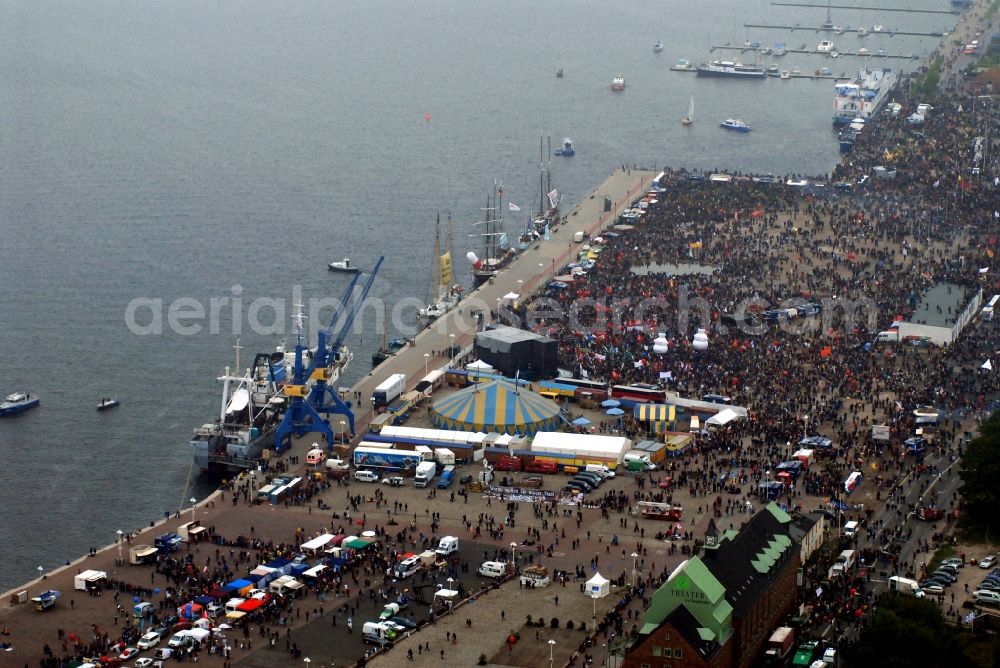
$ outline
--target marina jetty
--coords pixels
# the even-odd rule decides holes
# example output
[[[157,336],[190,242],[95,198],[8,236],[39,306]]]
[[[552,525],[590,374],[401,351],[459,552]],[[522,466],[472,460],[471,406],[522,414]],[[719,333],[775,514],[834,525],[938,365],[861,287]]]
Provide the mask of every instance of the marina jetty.
[[[999,112],[953,80],[958,54],[943,45],[945,93],[928,104],[906,78],[892,96],[901,113],[881,113],[828,178],[619,169],[503,270],[351,388],[362,412],[376,385],[396,372],[415,380],[441,368],[456,387],[435,387],[405,426],[429,430],[444,420],[478,429],[526,417],[498,411],[447,412],[445,399],[475,402],[501,393],[510,405],[551,406],[561,426],[528,439],[510,434],[467,458],[437,446],[420,462],[425,482],[389,469],[356,478],[358,467],[308,461],[309,434],[269,462],[268,472],[246,471],[197,504],[119,535],[116,541],[4,594],[0,607],[0,667],[143,666],[189,660],[212,666],[584,665],[592,662],[639,667],[665,646],[665,634],[723,652],[762,654],[766,637],[793,619],[806,661],[845,653],[875,612],[892,576],[925,582],[947,622],[960,626],[980,569],[964,568],[947,598],[926,571],[933,551],[948,543],[962,563],[982,558],[991,546],[963,545],[954,538],[959,461],[977,423],[1000,405],[1000,381],[984,364],[1000,347],[1000,333],[980,308],[1000,289],[995,270],[995,163],[969,152]],[[575,376],[524,381],[518,374],[460,388],[475,332],[486,323],[520,325],[555,342],[559,364]],[[716,617],[711,637],[658,606],[678,588],[685,607],[706,590],[726,614]],[[564,313],[528,318],[543,295]],[[735,643],[745,624],[757,624],[750,643]],[[973,31],[977,17],[964,16],[959,34]],[[358,414],[359,433],[375,420]]]

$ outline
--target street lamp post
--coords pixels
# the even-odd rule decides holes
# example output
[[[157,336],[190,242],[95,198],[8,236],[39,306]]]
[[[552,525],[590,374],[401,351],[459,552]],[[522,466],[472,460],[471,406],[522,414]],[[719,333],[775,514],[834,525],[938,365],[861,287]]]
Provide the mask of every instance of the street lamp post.
[[[346,443],[347,441],[346,422],[342,420],[339,422],[341,429],[341,439],[342,443]]]
[[[190,501],[192,505],[191,509],[192,511],[192,522],[196,521],[195,520],[195,516],[196,508],[195,506],[196,502],[196,498],[191,496]]]
[[[118,565],[122,565],[122,546],[123,532],[120,528],[117,532],[117,541]]]
[[[512,566],[516,571],[515,550],[518,545],[515,541],[510,543],[511,553],[511,562]]]
[[[428,373],[428,366],[430,357],[430,353],[424,353],[423,358],[424,356],[425,362],[425,377]]]
[[[639,556],[637,552],[633,552],[631,555],[633,559],[633,567],[632,572],[633,576],[632,581],[632,586],[634,590],[636,583],[636,565],[638,556]]]
[[[550,668],[553,668],[554,662],[554,647],[557,642],[553,639],[549,639],[548,642],[550,649]]]
[[[455,348],[455,339],[456,337],[454,333],[450,333],[449,336],[450,344],[449,353],[449,357],[452,358],[456,356],[457,352]]]

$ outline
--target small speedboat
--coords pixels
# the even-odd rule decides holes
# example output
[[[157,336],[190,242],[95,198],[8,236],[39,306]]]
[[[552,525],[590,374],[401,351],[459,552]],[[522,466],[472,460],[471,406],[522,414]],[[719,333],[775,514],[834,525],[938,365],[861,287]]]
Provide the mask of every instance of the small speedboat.
[[[862,26],[857,29],[857,33],[859,37],[862,37],[867,35],[868,33],[868,29],[863,26]]]
[[[563,68],[561,68],[557,71],[556,76],[558,78],[563,78],[564,74],[564,72]]]
[[[653,51],[656,53],[662,52],[664,47],[662,43],[663,42],[658,41],[653,47]]]
[[[357,267],[351,266],[350,259],[346,258],[340,261],[333,261],[328,264],[328,270],[333,271],[352,273],[355,273],[359,271]]]
[[[790,72],[786,70],[782,70],[780,74],[780,79],[785,80],[787,80],[791,78]]]
[[[101,403],[97,405],[96,410],[99,411],[105,411],[119,406],[120,402],[116,399],[102,398]]]
[[[722,128],[739,132],[750,132],[752,128],[745,122],[739,119],[734,119],[730,118],[723,121],[720,125]]]
[[[815,49],[819,52],[830,52],[834,51],[834,43],[829,40],[822,40]]]
[[[558,156],[571,157],[575,155],[575,150],[572,143],[572,140],[566,137],[563,141],[563,145],[561,148],[557,148],[553,153]]]
[[[765,75],[773,77],[780,77],[780,71],[777,65],[772,64],[765,69]]]
[[[0,404],[0,416],[9,416],[18,414],[26,411],[38,406],[40,402],[39,397],[35,394],[24,392],[17,392],[7,396],[4,402]]]
[[[611,84],[611,89],[617,91],[624,90],[625,86],[625,79],[623,75],[620,74],[614,78]]]

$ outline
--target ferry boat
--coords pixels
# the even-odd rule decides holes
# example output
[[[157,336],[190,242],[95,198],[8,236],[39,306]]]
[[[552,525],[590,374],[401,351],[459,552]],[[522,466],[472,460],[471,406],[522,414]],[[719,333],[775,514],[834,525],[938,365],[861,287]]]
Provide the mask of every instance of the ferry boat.
[[[862,68],[857,76],[849,81],[836,81],[833,120],[834,125],[847,125],[856,119],[868,120],[877,114],[888,100],[889,94],[898,79],[897,74],[890,68],[873,69]]]
[[[328,264],[328,269],[331,271],[350,273],[356,273],[360,270],[352,265],[350,259],[346,258],[340,261],[333,261]]]
[[[734,119],[730,118],[723,121],[720,125],[722,128],[739,132],[750,132],[752,128],[745,122],[739,119]]]
[[[624,90],[625,86],[625,81],[624,76],[620,74],[614,78],[611,84],[611,89],[617,91]]]
[[[699,65],[696,69],[696,76],[741,78],[750,79],[762,79],[766,76],[764,68],[758,65],[745,65],[736,61],[715,60],[710,62]]]
[[[0,403],[0,417],[11,416],[27,411],[38,406],[40,402],[39,396],[26,392],[16,392],[7,396],[3,403]]]
[[[829,40],[823,39],[817,46],[816,50],[819,52],[830,52],[834,51],[835,46],[833,42]]]
[[[555,150],[554,154],[558,156],[571,157],[575,155],[575,150],[572,143],[572,140],[568,138],[564,138],[562,147]]]

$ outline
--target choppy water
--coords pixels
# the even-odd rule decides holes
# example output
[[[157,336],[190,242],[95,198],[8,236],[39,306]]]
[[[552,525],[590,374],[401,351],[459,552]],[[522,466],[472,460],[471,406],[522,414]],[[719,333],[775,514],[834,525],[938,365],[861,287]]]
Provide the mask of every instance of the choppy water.
[[[180,506],[189,469],[188,436],[218,410],[216,377],[233,359],[232,307],[221,308],[217,331],[181,336],[166,326],[166,308],[182,297],[208,308],[212,298],[241,296],[244,322],[252,299],[284,298],[283,327],[297,299],[338,296],[347,279],[324,271],[327,261],[344,257],[368,266],[380,252],[389,257],[374,293],[392,303],[404,296],[426,297],[435,215],[452,213],[457,257],[473,246],[471,227],[496,177],[525,213],[537,199],[539,134],[573,137],[578,155],[553,162],[555,183],[571,203],[581,199],[617,165],[628,163],[808,174],[827,173],[838,156],[830,125],[832,82],[807,80],[750,82],[704,80],[668,69],[677,58],[706,59],[709,43],[815,44],[823,37],[811,31],[769,34],[742,29],[743,22],[819,25],[824,9],[772,7],[762,0],[666,5],[659,1],[519,0],[503,3],[307,0],[281,4],[259,0],[69,1],[14,0],[0,4],[0,85],[4,103],[0,118],[0,392],[29,389],[42,395],[42,407],[20,418],[0,421],[0,558],[0,590],[34,576],[37,565],[49,568]],[[953,17],[842,11],[834,13],[836,23],[933,31],[950,29]],[[126,307],[136,298],[162,300],[165,334],[137,337],[125,324]],[[867,36],[868,49],[926,53],[935,39]],[[348,342],[357,353],[350,377],[363,373],[380,336],[370,331]],[[242,328],[245,364],[254,351],[272,349],[279,337]],[[789,54],[778,64],[806,72],[834,62]],[[727,134],[716,125],[729,116],[743,117],[755,126],[750,135]],[[93,408],[102,396],[117,396],[123,407],[100,415]],[[696,125],[680,127],[691,95],[696,99]],[[618,72],[627,76],[627,90],[615,95],[608,86]],[[862,64],[843,57],[833,65],[836,73],[854,71]],[[651,51],[657,39],[667,46],[659,55]]]

